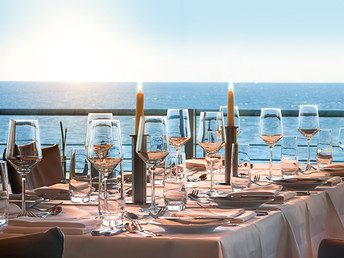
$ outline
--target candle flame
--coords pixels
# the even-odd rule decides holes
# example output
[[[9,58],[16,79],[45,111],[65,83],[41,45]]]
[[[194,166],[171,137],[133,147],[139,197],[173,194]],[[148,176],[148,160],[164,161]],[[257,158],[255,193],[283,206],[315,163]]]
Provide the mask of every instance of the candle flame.
[[[234,84],[231,82],[229,82],[228,85],[228,91],[233,91],[234,89]]]
[[[143,87],[141,82],[138,82],[137,85],[137,92],[138,92],[142,93]]]

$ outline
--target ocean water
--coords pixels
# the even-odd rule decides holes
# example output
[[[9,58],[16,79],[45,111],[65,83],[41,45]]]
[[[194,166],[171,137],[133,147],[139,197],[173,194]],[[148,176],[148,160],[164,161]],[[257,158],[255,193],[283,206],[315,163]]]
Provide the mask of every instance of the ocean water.
[[[137,87],[135,82],[119,83],[89,83],[49,82],[0,82],[0,108],[46,109],[55,108],[77,109],[90,108],[135,109]],[[320,110],[344,110],[344,83],[235,83],[234,89],[235,103],[240,110],[249,109],[259,110],[264,107],[278,107],[284,110],[297,110],[300,104],[317,104]],[[152,83],[143,83],[143,91],[145,98],[145,109],[189,108],[206,110],[211,109],[218,109],[222,105],[227,105],[227,99],[228,83],[223,83],[156,82]],[[59,122],[62,121],[64,126],[68,128],[67,140],[69,153],[70,148],[79,145],[83,145],[85,134],[86,116],[76,116],[72,117],[62,116],[0,116],[0,152],[5,148],[9,120],[25,118],[35,119],[39,120],[42,144],[47,145],[58,143],[60,138],[60,131]],[[241,117],[241,132],[238,137],[238,141],[252,144],[251,149],[251,160],[269,159],[268,146],[255,146],[255,144],[264,144],[258,136],[259,117]],[[283,119],[285,135],[297,135],[298,137],[300,159],[306,159],[305,139],[297,130],[297,118],[287,117]],[[130,136],[134,131],[134,117],[118,117],[121,122],[125,158],[131,158]],[[333,144],[338,146],[338,132],[340,127],[344,127],[344,118],[320,118],[320,128],[333,130]],[[344,152],[335,146],[334,155],[336,161],[344,161]],[[275,146],[274,151],[274,159],[278,162],[280,155],[280,146]],[[316,145],[318,137],[314,136],[310,144]],[[313,146],[311,156],[315,159],[315,148]],[[197,150],[197,156],[201,156],[203,151]]]

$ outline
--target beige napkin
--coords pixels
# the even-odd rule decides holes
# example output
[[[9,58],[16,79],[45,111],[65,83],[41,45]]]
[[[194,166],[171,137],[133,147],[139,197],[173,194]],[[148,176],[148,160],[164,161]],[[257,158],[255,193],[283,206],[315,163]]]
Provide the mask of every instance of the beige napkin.
[[[325,185],[329,185],[332,186],[338,184],[342,182],[342,178],[338,176],[334,176],[334,177],[329,178],[327,181]]]
[[[268,203],[283,203],[293,198],[297,195],[297,193],[293,191],[283,191],[285,192],[280,192],[274,199],[274,201]]]
[[[171,213],[170,216],[173,217],[214,217],[218,216],[221,217],[221,216],[234,218],[244,213],[246,211],[245,210],[241,208],[237,209],[215,209],[203,208],[205,209],[200,209],[186,210],[176,213]]]
[[[299,175],[293,176],[282,180],[285,181],[289,181],[291,182],[300,180],[304,179],[305,180],[313,180],[311,179],[318,180],[327,180],[329,178],[329,174],[325,173],[314,173],[310,174],[304,175]]]
[[[344,163],[334,163],[336,164],[332,164],[318,170],[321,172],[329,173],[332,176],[344,176]]]
[[[186,160],[186,168],[190,170],[193,169],[195,170],[193,171],[206,171],[206,163],[205,159],[193,159],[189,160]]]
[[[254,211],[245,211],[244,213],[238,216],[231,220],[232,223],[243,223],[255,217],[256,216],[256,212]]]
[[[283,187],[280,185],[271,185],[269,186],[260,187],[250,188],[250,189],[238,192],[234,192],[227,195],[230,197],[237,197],[254,195],[265,196],[277,196]]]
[[[45,218],[35,217],[21,217],[17,218],[9,219],[8,226],[4,230],[5,232],[10,233],[24,233],[26,234],[44,231],[45,230],[56,226],[60,227],[62,231],[66,234],[83,234],[88,233],[94,228],[98,227],[101,222],[98,220],[91,217],[89,213],[76,207],[63,206],[63,210],[60,214],[53,216],[49,216]]]
[[[50,186],[45,186],[38,188],[34,189],[34,192],[39,195],[44,195],[44,197],[51,199],[58,199],[65,200],[69,199],[69,185],[67,184],[58,183]]]

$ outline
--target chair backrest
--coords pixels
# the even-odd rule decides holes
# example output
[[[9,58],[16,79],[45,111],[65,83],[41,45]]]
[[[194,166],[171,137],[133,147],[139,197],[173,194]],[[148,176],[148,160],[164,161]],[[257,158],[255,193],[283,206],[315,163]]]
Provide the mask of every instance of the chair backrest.
[[[62,231],[57,227],[49,230],[45,232],[33,234],[17,237],[2,239],[0,241],[0,256],[10,258],[25,258],[29,257],[42,258],[50,257],[49,258],[63,258],[64,242],[64,235]]]
[[[58,145],[55,144],[51,146],[42,148],[42,159],[32,170],[27,176],[26,183],[26,189],[34,189],[43,186],[47,186],[55,184],[60,182],[65,179],[62,166],[60,152]],[[21,193],[21,176],[9,162],[8,165],[8,177],[11,187],[13,193]],[[4,159],[5,161],[5,154]]]
[[[336,239],[323,239],[320,244],[319,246],[318,253],[318,258],[343,258],[344,256],[344,240]]]

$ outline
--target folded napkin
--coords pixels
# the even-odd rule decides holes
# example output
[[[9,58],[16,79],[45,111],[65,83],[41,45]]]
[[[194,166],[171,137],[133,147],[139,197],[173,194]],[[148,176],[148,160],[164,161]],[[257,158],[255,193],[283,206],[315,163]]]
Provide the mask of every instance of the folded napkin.
[[[338,176],[334,176],[334,177],[329,178],[327,181],[325,185],[329,185],[332,186],[338,184],[342,182],[342,178]]]
[[[336,164],[331,164],[325,167],[319,169],[320,173],[321,172],[329,173],[332,176],[344,176],[344,163],[334,163]]]
[[[173,217],[222,217],[227,217],[234,218],[244,213],[246,211],[242,208],[238,209],[228,209],[224,210],[216,209],[203,208],[205,209],[200,209],[186,210],[176,213],[171,213],[170,216]]]
[[[281,192],[276,196],[272,202],[268,202],[271,203],[283,203],[293,198],[297,195],[297,193],[293,191],[283,191],[285,192]]]
[[[281,179],[284,181],[288,181],[292,182],[302,180],[327,180],[329,177],[329,175],[325,173],[311,173],[313,174],[301,175],[296,175],[285,179]]]
[[[206,171],[206,163],[205,159],[189,159],[191,160],[186,160],[186,168],[190,170],[193,169],[195,170],[193,171]]]
[[[66,234],[82,234],[89,233],[92,229],[98,227],[102,221],[92,218],[88,212],[79,209],[76,207],[63,206],[63,210],[60,214],[53,216],[49,216],[45,218],[37,217],[21,217],[17,218],[9,219],[8,226],[4,230],[5,232],[10,233],[24,233],[26,234],[38,232],[57,226]]]
[[[256,216],[256,212],[254,211],[245,211],[244,213],[238,216],[231,220],[231,222],[236,223],[243,223],[255,217]]]
[[[50,186],[45,186],[38,188],[34,189],[34,192],[39,195],[43,196],[46,198],[53,199],[68,200],[69,198],[69,185],[67,184],[58,183]]]
[[[271,185],[269,186],[260,187],[250,188],[250,189],[238,192],[235,192],[228,194],[228,197],[236,197],[255,196],[263,196],[261,197],[268,196],[277,196],[283,187],[280,185]]]

